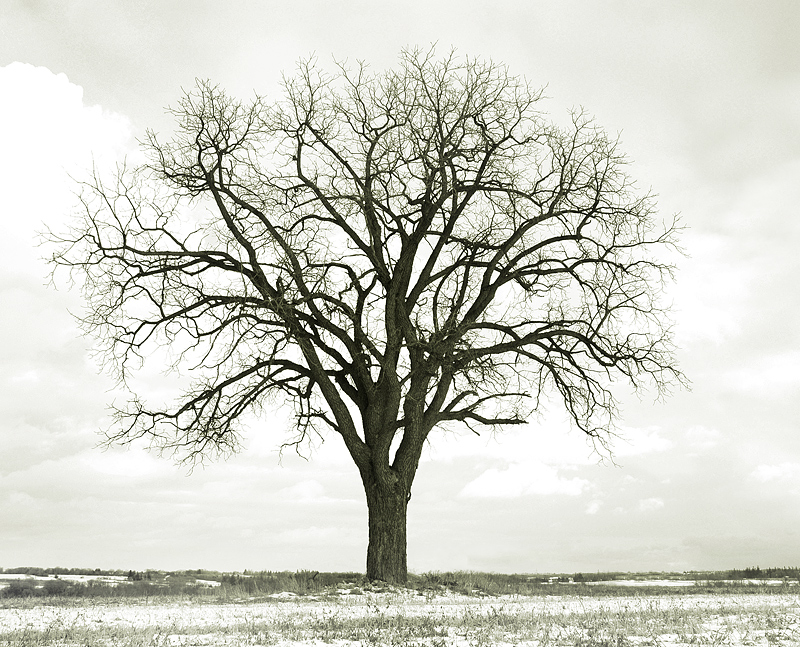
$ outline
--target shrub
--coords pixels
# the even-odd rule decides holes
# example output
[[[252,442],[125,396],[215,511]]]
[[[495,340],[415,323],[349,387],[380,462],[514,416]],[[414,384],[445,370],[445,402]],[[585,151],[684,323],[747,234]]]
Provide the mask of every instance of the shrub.
[[[53,579],[45,582],[42,590],[44,594],[49,596],[66,595],[70,594],[72,589],[74,588],[71,584],[63,580],[57,579]]]
[[[22,580],[12,580],[9,584],[3,591],[3,595],[6,597],[28,597],[36,595],[36,588],[33,582]]]

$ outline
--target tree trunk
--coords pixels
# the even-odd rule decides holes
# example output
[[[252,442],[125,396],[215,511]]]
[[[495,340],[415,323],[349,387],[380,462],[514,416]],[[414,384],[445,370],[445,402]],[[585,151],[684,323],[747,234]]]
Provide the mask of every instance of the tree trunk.
[[[369,539],[367,555],[367,578],[371,580],[381,580],[396,584],[406,584],[407,578],[406,530],[408,495],[398,483],[388,487],[380,485],[375,478],[364,484],[367,500],[369,520]]]

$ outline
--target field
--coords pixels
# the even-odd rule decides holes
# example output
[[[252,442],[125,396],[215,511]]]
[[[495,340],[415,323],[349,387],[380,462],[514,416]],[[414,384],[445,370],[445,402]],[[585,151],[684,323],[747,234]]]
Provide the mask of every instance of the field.
[[[218,590],[201,595],[138,597],[0,597],[0,646],[103,646],[159,647],[281,645],[391,646],[468,647],[499,645],[598,647],[602,646],[765,645],[800,645],[800,586],[726,585],[717,590],[686,586],[633,588],[559,584],[541,587],[529,595],[510,594],[456,593],[444,586],[410,589],[380,588],[363,583],[345,588],[341,585],[313,594],[300,595],[288,592],[237,598]]]

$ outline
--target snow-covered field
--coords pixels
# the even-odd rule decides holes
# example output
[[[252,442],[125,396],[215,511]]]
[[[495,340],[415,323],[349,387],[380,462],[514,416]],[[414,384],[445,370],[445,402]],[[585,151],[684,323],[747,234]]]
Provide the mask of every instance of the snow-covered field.
[[[632,579],[626,580],[623,579],[619,580],[606,580],[585,582],[586,585],[590,585],[640,587],[691,587],[703,582],[703,580],[698,581],[694,580],[656,579]],[[782,586],[797,586],[799,582],[793,581],[786,581],[782,579],[742,579],[738,580],[713,580],[714,584],[720,585],[724,584],[735,585]]]
[[[223,645],[335,646],[399,645],[439,647],[472,647],[495,645],[545,646],[658,645],[665,647],[689,645],[800,645],[800,596],[786,593],[748,594],[612,596],[470,597],[448,594],[427,596],[407,591],[312,598],[278,594],[267,600],[244,600],[231,603],[207,603],[196,600],[158,602],[135,600],[93,602],[88,600],[64,601],[58,604],[29,600],[0,600],[0,645],[156,645],[167,647]]]

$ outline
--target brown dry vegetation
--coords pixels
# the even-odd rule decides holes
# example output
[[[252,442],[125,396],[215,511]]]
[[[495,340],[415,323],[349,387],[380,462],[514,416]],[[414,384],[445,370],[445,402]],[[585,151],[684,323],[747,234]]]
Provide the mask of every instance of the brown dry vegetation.
[[[549,595],[460,595],[445,589],[375,589],[363,585],[316,595],[277,594],[255,598],[231,598],[232,589],[213,595],[147,599],[6,598],[0,602],[0,646],[56,645],[161,647],[204,645],[374,645],[423,645],[432,647],[500,645],[606,646],[761,645],[797,645],[800,641],[800,598],[797,587],[721,589],[716,593],[613,591],[593,588],[590,595],[577,594],[581,588],[556,585]]]

